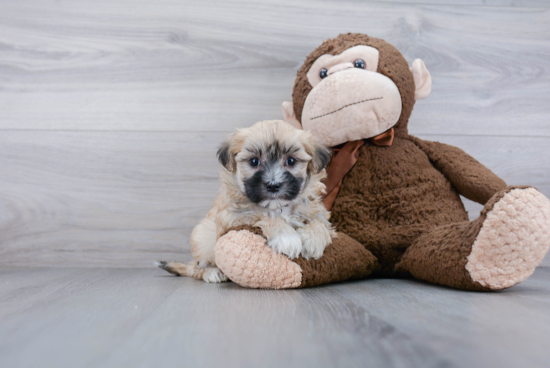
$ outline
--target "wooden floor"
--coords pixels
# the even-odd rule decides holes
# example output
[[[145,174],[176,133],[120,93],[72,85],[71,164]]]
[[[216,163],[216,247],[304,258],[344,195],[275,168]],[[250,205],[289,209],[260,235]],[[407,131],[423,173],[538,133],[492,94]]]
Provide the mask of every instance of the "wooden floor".
[[[82,269],[66,268],[26,269],[2,268],[0,274],[0,366],[5,368],[46,367],[379,367],[499,367],[549,367],[550,358],[550,269],[538,269],[530,279],[506,291],[491,293],[463,292],[409,280],[366,280],[303,290],[273,291],[244,289],[232,283],[212,284],[168,275],[157,269]]]

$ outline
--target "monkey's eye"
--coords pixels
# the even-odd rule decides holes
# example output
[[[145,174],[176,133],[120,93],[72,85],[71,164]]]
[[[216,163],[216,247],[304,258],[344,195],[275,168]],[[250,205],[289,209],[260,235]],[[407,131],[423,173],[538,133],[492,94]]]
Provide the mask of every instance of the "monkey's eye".
[[[354,67],[357,68],[365,69],[366,64],[365,64],[364,60],[360,59],[358,59],[354,61]]]
[[[256,167],[260,165],[260,160],[257,158],[251,158],[249,162],[252,167]]]
[[[322,68],[320,71],[319,75],[321,79],[325,79],[323,78],[327,77],[327,74],[328,70],[326,68]]]
[[[296,162],[296,159],[292,157],[289,157],[286,161],[286,165],[289,166],[294,166]]]

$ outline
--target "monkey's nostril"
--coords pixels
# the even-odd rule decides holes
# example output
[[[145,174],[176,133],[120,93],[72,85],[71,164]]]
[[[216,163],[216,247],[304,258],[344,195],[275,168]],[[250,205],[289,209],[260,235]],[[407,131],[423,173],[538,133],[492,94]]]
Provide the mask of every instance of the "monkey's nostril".
[[[271,193],[275,193],[278,192],[280,188],[280,184],[276,183],[269,183],[271,184],[267,184],[267,191]]]

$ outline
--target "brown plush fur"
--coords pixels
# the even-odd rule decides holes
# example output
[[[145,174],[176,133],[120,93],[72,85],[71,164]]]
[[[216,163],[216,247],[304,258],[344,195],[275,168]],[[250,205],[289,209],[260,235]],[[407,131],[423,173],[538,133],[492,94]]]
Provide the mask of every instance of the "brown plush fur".
[[[326,248],[322,258],[315,260],[305,260],[301,255],[298,259],[294,260],[302,269],[302,283],[299,287],[310,287],[335,282],[364,278],[379,270],[380,266],[375,256],[370,252],[364,248],[364,246],[352,238],[342,233],[338,233],[332,244]]]
[[[437,142],[424,141],[412,136],[408,136],[428,157],[430,161],[437,170],[447,177],[449,181],[455,185],[457,191],[467,198],[478,203],[485,203],[498,191],[507,186],[505,182],[470,156],[466,154],[459,148]]]
[[[460,194],[467,194],[470,199],[487,201],[497,191],[506,187],[505,183],[474,159],[456,148],[444,145],[439,145],[441,158],[436,163],[444,168],[453,164],[453,159],[469,163],[468,175],[452,177],[458,179],[453,182],[436,167],[425,152],[412,139],[396,138],[393,145],[389,147],[382,147],[366,144],[361,148],[358,162],[345,178],[332,210],[332,221],[340,231],[350,235],[361,243],[375,255],[384,266],[390,266],[399,261],[404,252],[418,237],[434,228],[451,223],[467,221],[468,217],[456,188],[468,188]],[[391,267],[383,267],[386,272],[392,273]],[[480,184],[481,179],[494,179],[484,181],[485,185]],[[451,157],[445,160],[447,154]]]

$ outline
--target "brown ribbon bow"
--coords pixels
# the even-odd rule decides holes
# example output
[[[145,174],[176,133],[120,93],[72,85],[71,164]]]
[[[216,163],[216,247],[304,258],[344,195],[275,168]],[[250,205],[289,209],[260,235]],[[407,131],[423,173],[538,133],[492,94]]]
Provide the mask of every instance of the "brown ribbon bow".
[[[356,141],[348,142],[340,149],[334,149],[336,154],[327,168],[327,177],[324,181],[326,188],[326,194],[322,202],[326,209],[330,211],[342,184],[343,179],[347,173],[351,170],[357,161],[359,156],[359,148],[366,142],[363,140],[358,140]],[[369,142],[377,146],[391,146],[394,139],[394,129],[392,128],[381,134],[367,140]]]

